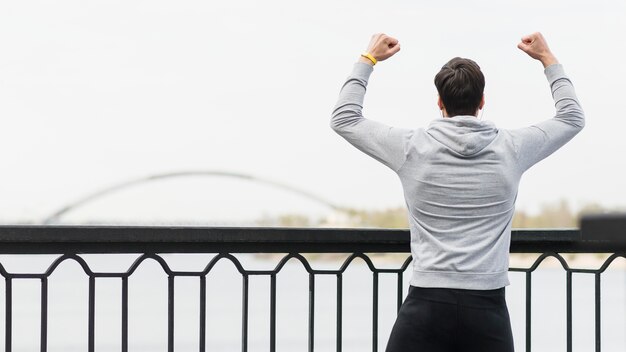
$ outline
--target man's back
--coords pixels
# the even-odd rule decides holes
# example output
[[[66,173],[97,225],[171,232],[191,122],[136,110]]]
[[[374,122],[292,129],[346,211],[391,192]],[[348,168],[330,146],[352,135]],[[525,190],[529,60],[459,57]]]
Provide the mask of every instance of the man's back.
[[[434,120],[426,130],[418,129],[411,141],[406,162],[398,171],[403,188],[409,216],[409,222],[412,236],[411,247],[414,258],[413,265],[414,273],[410,284],[414,286],[477,289],[492,289],[507,285],[508,253],[510,226],[520,174],[515,171],[515,159],[510,140],[491,123],[479,120],[472,116],[456,116],[450,119]]]

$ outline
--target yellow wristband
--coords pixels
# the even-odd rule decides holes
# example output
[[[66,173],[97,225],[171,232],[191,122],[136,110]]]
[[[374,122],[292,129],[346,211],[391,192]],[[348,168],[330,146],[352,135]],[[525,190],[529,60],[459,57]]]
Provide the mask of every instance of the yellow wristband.
[[[377,62],[377,60],[368,52],[364,53],[360,55],[367,58],[373,63],[374,66]]]

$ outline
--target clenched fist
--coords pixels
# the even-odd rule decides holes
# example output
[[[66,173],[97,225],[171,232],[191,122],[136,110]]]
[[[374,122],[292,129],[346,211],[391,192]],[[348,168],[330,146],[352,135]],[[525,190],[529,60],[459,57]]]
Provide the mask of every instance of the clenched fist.
[[[535,59],[541,61],[545,68],[550,65],[558,62],[557,60],[550,50],[548,46],[546,41],[541,33],[537,32],[525,36],[521,38],[521,42],[516,46],[526,53],[531,57]]]
[[[383,61],[387,59],[392,56],[400,50],[400,45],[397,39],[394,38],[382,33],[378,33],[373,35],[368,46],[367,51],[378,61]]]

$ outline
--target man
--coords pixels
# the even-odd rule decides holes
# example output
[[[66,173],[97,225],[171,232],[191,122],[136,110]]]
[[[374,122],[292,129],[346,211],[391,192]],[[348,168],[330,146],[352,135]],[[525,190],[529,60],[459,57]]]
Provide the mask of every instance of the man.
[[[470,59],[454,58],[445,64],[434,79],[439,95],[438,104],[443,117],[432,121],[427,128],[408,129],[392,127],[362,117],[362,107],[368,79],[376,62],[388,59],[401,49],[398,40],[384,34],[374,34],[366,53],[362,54],[342,88],[330,122],[332,128],[354,146],[389,167],[399,176],[403,189],[409,216],[413,269],[409,292],[399,312],[387,346],[387,352],[493,351],[508,352],[514,349],[504,287],[508,285],[508,260],[512,219],[520,178],[526,170],[561,147],[584,127],[584,115],[571,83],[540,33],[523,36],[518,48],[542,63],[556,105],[556,116],[528,127],[514,130],[499,129],[491,122],[478,119],[477,115],[484,105],[484,77],[478,65]]]

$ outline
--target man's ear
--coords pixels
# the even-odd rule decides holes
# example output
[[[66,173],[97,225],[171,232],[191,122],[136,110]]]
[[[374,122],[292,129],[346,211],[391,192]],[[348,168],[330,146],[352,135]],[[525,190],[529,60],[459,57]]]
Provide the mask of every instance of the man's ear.
[[[444,106],[442,100],[440,96],[438,96],[437,104],[440,110],[443,110],[444,108]]]
[[[484,93],[481,99],[481,101],[478,108],[480,109],[478,110],[482,110],[484,106],[485,102],[485,98]]]

